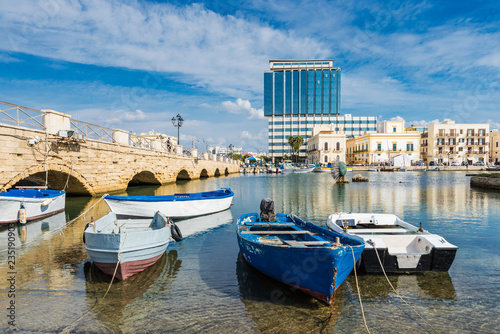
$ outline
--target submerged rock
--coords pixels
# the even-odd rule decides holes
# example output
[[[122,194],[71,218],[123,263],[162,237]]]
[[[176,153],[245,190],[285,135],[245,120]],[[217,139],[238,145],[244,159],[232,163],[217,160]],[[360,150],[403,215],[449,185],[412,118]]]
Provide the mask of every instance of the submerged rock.
[[[365,177],[360,174],[355,175],[352,179],[352,182],[368,182],[369,180],[369,179]]]
[[[489,174],[478,174],[475,176],[471,177],[470,183],[471,187],[490,188],[496,189],[500,189],[500,173],[493,173]]]

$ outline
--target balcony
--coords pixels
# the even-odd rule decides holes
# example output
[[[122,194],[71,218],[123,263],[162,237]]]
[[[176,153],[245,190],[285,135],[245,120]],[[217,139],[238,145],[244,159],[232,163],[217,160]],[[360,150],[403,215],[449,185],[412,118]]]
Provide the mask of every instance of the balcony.
[[[450,133],[445,135],[448,137],[458,137],[458,134],[456,133]]]

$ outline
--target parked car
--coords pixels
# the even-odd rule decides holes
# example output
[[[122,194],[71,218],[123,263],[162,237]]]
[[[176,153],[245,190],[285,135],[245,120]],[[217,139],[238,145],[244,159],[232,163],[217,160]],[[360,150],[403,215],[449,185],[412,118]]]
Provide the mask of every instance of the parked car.
[[[499,166],[500,166],[500,161],[498,161],[494,163],[494,165]]]
[[[454,161],[452,163],[451,161],[451,166],[460,166],[460,164],[458,162]]]
[[[430,161],[429,166],[435,166],[435,162],[434,161]]]
[[[468,162],[466,161],[462,161],[462,166],[467,166],[468,164]]]
[[[484,166],[485,165],[483,161],[479,161],[477,162],[476,162],[472,165],[477,166]]]

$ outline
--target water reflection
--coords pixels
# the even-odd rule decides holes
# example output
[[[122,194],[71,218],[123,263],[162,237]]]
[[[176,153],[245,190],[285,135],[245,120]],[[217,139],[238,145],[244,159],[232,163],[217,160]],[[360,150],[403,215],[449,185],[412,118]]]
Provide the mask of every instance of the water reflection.
[[[412,299],[418,297],[428,299],[443,299],[454,300],[456,297],[455,289],[450,276],[448,272],[421,272],[423,273],[401,274],[394,274],[388,275],[389,281],[399,294],[403,296],[411,296]],[[381,298],[397,298],[394,292],[384,275],[378,274],[362,274],[357,276],[361,292],[362,299]],[[346,281],[351,287],[356,287],[355,277],[351,274]]]
[[[342,286],[337,289],[332,316],[329,320],[330,308],[308,295],[292,288],[261,273],[248,264],[240,253],[236,263],[236,271],[241,299],[260,332],[296,333],[324,331],[328,333],[334,331],[334,325],[341,315],[344,290]]]
[[[233,221],[232,210],[228,209],[220,212],[202,216],[191,218],[179,220],[175,220],[176,225],[179,227],[184,238],[203,233],[216,228],[222,225],[234,222]]]
[[[100,305],[92,311],[103,327],[115,331],[121,331],[119,327],[126,322],[128,315],[125,310],[127,306],[145,294],[152,285],[161,281],[162,291],[168,290],[182,265],[182,261],[178,259],[178,255],[176,250],[170,250],[165,254],[152,266],[124,281],[113,282],[107,295]],[[109,286],[112,277],[104,273],[96,266],[91,261],[87,261],[84,265],[86,297],[89,310],[101,300]]]
[[[44,218],[40,220],[30,222],[25,225],[19,224],[15,224],[15,228],[13,232],[15,233],[16,254],[21,254],[25,252],[28,246],[33,247],[42,240],[50,238],[51,232],[61,229],[66,223],[66,216],[64,211],[55,215]],[[3,226],[0,232],[0,244],[2,249],[0,255],[0,262],[4,262],[7,257],[7,249],[9,234],[9,226]]]

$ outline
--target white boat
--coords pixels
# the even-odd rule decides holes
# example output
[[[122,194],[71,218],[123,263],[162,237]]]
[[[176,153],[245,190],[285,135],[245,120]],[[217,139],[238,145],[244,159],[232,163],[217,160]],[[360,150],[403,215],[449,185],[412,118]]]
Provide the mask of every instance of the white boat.
[[[296,168],[292,171],[295,173],[309,173],[314,171],[316,167],[306,167],[304,168]]]
[[[24,214],[22,211],[20,216],[20,209],[25,208],[25,213],[26,221],[37,220],[64,211],[65,207],[65,191],[38,189],[11,189],[6,192],[0,193],[0,224],[5,224],[19,222]]]
[[[365,240],[366,246],[358,265],[367,272],[382,272],[381,263],[382,261],[384,271],[389,272],[436,271],[448,271],[454,260],[458,247],[446,241],[443,237],[429,232],[403,221],[394,214],[355,213],[336,213],[329,216],[326,224],[332,231],[342,232],[361,237]]]
[[[84,232],[84,239],[85,247],[90,257],[99,268],[105,273],[112,276],[116,272],[115,277],[119,280],[123,280],[141,271],[154,264],[164,253],[169,243],[172,233],[171,229],[175,230],[177,227],[172,223],[162,213],[157,212],[153,218],[148,220],[140,219],[118,220],[114,212],[111,212],[95,222],[88,224]]]
[[[234,193],[228,188],[223,188],[217,191],[213,191],[194,193],[181,193],[172,195],[158,196],[113,196],[107,195],[104,199],[111,210],[116,213],[119,217],[125,216],[130,217],[153,217],[158,210],[171,218],[184,218],[198,216],[218,212],[228,209],[232,203]]]
[[[332,167],[316,167],[314,170],[314,172],[330,172],[332,171]]]
[[[282,173],[293,173],[296,168],[294,164],[290,162],[285,162],[281,164],[280,165],[280,169]]]

